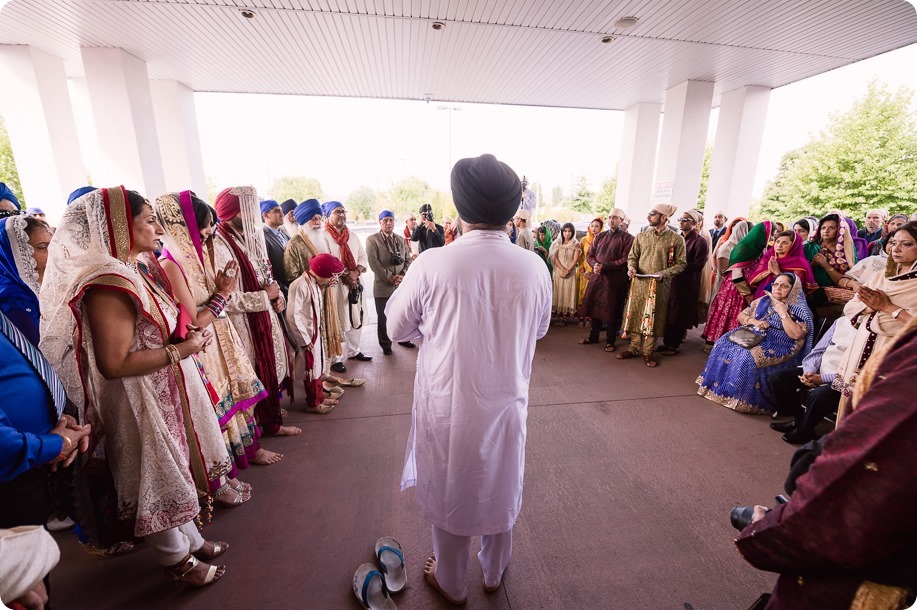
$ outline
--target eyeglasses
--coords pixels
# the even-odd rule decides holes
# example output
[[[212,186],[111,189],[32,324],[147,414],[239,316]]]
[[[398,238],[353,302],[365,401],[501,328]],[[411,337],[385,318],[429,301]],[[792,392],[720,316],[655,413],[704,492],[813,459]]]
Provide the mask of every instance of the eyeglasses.
[[[648,217],[660,216],[659,215],[661,214],[658,212],[653,211],[655,212],[649,212]]]
[[[692,222],[694,221],[691,217],[680,218],[680,222]]]

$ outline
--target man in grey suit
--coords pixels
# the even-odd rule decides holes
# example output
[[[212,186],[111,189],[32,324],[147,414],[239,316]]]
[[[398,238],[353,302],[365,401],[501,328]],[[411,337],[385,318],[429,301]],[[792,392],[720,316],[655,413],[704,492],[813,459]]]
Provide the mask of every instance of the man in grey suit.
[[[388,210],[383,210],[379,215],[380,232],[371,235],[366,238],[366,248],[368,263],[374,274],[373,294],[378,318],[377,330],[378,340],[384,355],[392,355],[392,342],[388,335],[386,325],[385,307],[389,299],[401,282],[410,264],[410,258],[405,241],[394,234],[394,214]],[[410,341],[399,342],[403,347],[413,348],[417,346]]]
[[[272,270],[273,278],[277,281],[284,296],[286,298],[288,287],[283,261],[285,248],[290,238],[283,228],[283,214],[279,204],[274,200],[266,200],[261,202],[260,207],[262,218],[264,225],[263,229],[268,256]]]

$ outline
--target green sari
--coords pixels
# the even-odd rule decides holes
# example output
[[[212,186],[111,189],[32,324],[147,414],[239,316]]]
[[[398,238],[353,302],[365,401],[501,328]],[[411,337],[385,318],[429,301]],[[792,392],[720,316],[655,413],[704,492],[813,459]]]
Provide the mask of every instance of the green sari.
[[[549,273],[553,276],[553,266],[550,261],[549,255],[552,242],[552,235],[549,227],[545,226],[545,238],[543,241],[538,238],[538,233],[536,230],[535,245],[535,252],[540,256],[547,266]]]

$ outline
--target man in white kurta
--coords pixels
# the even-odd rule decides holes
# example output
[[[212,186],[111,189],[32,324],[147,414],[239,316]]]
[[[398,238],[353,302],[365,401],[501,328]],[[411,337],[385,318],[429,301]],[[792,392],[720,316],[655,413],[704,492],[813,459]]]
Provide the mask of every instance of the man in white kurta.
[[[337,285],[337,300],[340,325],[345,337],[342,349],[344,357],[361,361],[368,361],[372,358],[362,353],[360,346],[363,322],[362,317],[363,293],[360,294],[360,303],[353,306],[354,312],[352,321],[351,306],[348,299],[350,288],[349,283],[355,283],[368,268],[368,259],[362,243],[357,235],[349,230],[346,225],[346,210],[341,202],[331,201],[322,205],[323,214],[327,218],[326,229],[326,241],[328,252],[343,262],[346,268]],[[339,373],[346,373],[346,367],[338,356],[330,369]],[[346,243],[350,254],[349,258],[339,242],[340,236],[346,236]]]
[[[463,236],[449,248],[431,249],[415,260],[385,309],[392,341],[421,340],[414,389],[412,426],[401,489],[416,485],[416,498],[424,517],[432,523],[434,554],[424,571],[427,582],[455,604],[465,599],[470,536],[482,535],[481,563],[487,591],[497,590],[511,553],[511,531],[521,508],[529,383],[536,340],[544,336],[550,324],[551,278],[539,256],[513,245],[503,229],[518,207],[521,188],[516,172],[490,155],[458,161],[452,173],[453,196],[463,225]]]

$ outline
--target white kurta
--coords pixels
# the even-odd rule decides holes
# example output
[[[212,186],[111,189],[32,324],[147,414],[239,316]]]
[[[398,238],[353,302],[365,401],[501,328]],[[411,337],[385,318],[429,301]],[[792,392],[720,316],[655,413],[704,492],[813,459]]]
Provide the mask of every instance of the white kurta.
[[[339,281],[337,284],[337,300],[340,324],[343,331],[350,331],[352,327],[350,319],[350,307],[348,299],[349,288],[344,283]],[[369,268],[367,255],[362,243],[359,238],[353,231],[349,231],[349,235],[348,244],[350,248],[357,265],[367,269]],[[341,255],[341,248],[329,233],[326,237],[326,244],[322,244],[322,247],[328,247],[327,252],[342,260]],[[316,245],[318,250],[321,246]]]
[[[304,273],[291,284],[289,288],[285,313],[290,338],[296,351],[296,361],[294,367],[294,378],[299,380],[306,379],[311,381],[321,377],[324,366],[323,342],[320,337],[321,329],[322,297],[321,289],[311,275]],[[311,371],[305,371],[305,352],[311,350],[314,359]]]
[[[538,255],[513,245],[504,231],[475,231],[468,232],[450,248],[430,249],[414,261],[386,307],[388,333],[394,342],[421,338],[414,389],[412,426],[401,489],[417,484],[416,497],[424,517],[437,527],[461,536],[498,534],[511,529],[521,509],[529,384],[536,340],[546,335],[551,315],[551,277]]]

